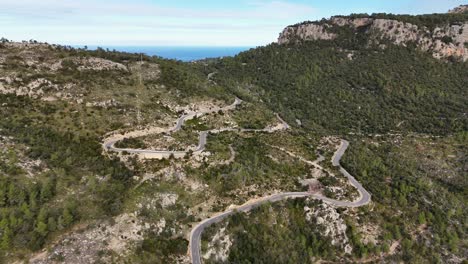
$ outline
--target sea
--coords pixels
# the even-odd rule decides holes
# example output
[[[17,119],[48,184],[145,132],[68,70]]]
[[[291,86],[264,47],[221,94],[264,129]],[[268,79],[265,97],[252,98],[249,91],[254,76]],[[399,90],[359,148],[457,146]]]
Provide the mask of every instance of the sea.
[[[189,62],[187,61],[192,61],[210,58],[216,58],[223,57],[234,56],[238,54],[243,51],[251,49],[253,47],[181,47],[151,46],[99,46],[104,49],[114,50],[119,51],[133,53],[142,53],[151,56],[157,56],[169,59],[174,59]],[[93,50],[98,48],[98,46],[92,46],[87,46],[89,50]],[[78,48],[82,48],[85,46],[75,46],[74,47]]]

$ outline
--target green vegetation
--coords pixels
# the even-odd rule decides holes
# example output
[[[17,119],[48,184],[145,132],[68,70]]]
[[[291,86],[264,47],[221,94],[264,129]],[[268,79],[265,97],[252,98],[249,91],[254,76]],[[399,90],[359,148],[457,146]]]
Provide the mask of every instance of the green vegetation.
[[[65,229],[71,225],[79,217],[77,209],[77,203],[70,199],[60,205],[50,206],[57,192],[57,184],[61,185],[61,182],[57,183],[57,175],[54,173],[47,173],[38,177],[41,180],[35,184],[28,184],[17,180],[13,180],[5,176],[1,176],[0,181],[0,203],[2,208],[0,215],[0,227],[2,231],[0,246],[2,250],[21,249],[25,247],[33,250],[37,250],[41,248],[48,234]]]
[[[406,47],[394,45],[387,40],[381,41],[385,48],[371,43],[372,36],[359,29],[335,26],[327,29],[340,37],[329,41],[313,41],[284,45],[273,44],[244,52],[235,57],[190,63],[99,49],[95,51],[40,45],[29,47],[14,47],[2,39],[0,45],[2,85],[10,89],[29,89],[30,96],[0,95],[0,139],[9,138],[0,154],[0,262],[28,258],[31,252],[42,249],[80,224],[114,219],[123,213],[136,212],[138,219],[151,226],[133,246],[124,261],[135,263],[169,263],[179,261],[187,251],[186,235],[195,223],[233,204],[241,204],[251,198],[281,191],[299,191],[307,189],[298,181],[312,178],[312,167],[277,148],[282,148],[308,160],[316,160],[322,137],[332,135],[349,139],[351,146],[343,160],[344,166],[372,193],[372,204],[363,208],[335,210],[345,223],[352,254],[345,254],[342,245],[333,245],[313,216],[310,222],[306,218],[304,207],[316,208],[322,206],[319,201],[300,199],[264,205],[248,214],[237,214],[204,232],[204,245],[221,226],[225,226],[233,242],[227,262],[242,263],[312,263],[316,261],[351,262],[356,260],[419,263],[437,263],[466,256],[467,185],[466,181],[468,80],[468,63],[437,60],[408,43]],[[188,105],[203,101],[231,104],[235,94],[245,102],[228,114],[220,112],[187,121],[183,129],[165,138],[166,133],[119,141],[117,147],[181,150],[198,143],[198,131],[231,126],[258,129],[277,123],[276,111],[294,128],[290,130],[271,133],[243,133],[238,131],[209,135],[206,155],[192,158],[140,161],[133,157],[121,161],[111,153],[103,153],[102,140],[108,132],[123,132],[152,125],[164,127],[181,114],[171,110],[177,105]],[[350,16],[396,19],[432,29],[438,26],[467,20],[467,14],[410,16],[380,14],[358,15]],[[330,164],[331,149],[321,151],[327,160],[320,165],[338,175],[319,178],[325,195],[332,197],[331,187],[342,187],[348,199],[357,193],[354,189],[341,183],[337,172]],[[25,168],[24,161],[41,161],[41,168]],[[368,240],[365,229],[370,226],[375,227],[374,240]],[[176,201],[169,197],[164,206],[159,194],[174,194]],[[445,37],[442,42],[452,43],[453,39]]]
[[[334,16],[339,17],[354,19],[361,18],[384,19],[395,20],[416,25],[420,28],[424,28],[425,27],[433,31],[436,27],[441,27],[447,25],[459,24],[464,21],[468,21],[468,13],[439,14],[435,14],[411,15],[404,15],[381,13],[374,13],[370,15],[365,13],[361,14],[353,14],[346,16]],[[327,18],[320,21],[308,21],[302,22],[292,26],[297,26],[305,24],[313,23],[320,24],[328,22]]]
[[[201,122],[200,118],[196,118],[198,117],[191,119],[186,121],[184,124],[184,129],[191,130],[202,131],[206,131],[210,129],[202,122]]]
[[[468,63],[435,60],[430,54],[418,51],[412,43],[405,47],[396,46],[383,39],[386,49],[369,44],[371,36],[347,27],[334,27],[327,29],[338,34],[339,38],[328,41],[311,41],[285,45],[274,44],[244,52],[235,57],[212,62],[210,66],[217,71],[215,81],[228,87],[235,93],[256,100],[262,99],[268,106],[281,114],[292,125],[299,119],[296,128],[316,132],[320,135],[339,134],[353,140],[343,160],[344,166],[372,193],[373,209],[365,207],[342,215],[346,221],[348,238],[353,249],[352,256],[344,256],[341,249],[326,248],[322,245],[314,245],[308,237],[314,235],[314,230],[304,230],[303,200],[290,201],[281,206],[277,204],[256,210],[248,214],[237,214],[207,232],[203,241],[211,240],[215,230],[227,224],[228,234],[233,240],[228,262],[241,262],[283,263],[312,262],[322,259],[329,261],[352,261],[369,258],[378,261],[417,263],[440,263],[452,258],[463,258],[466,245],[466,183],[464,170],[466,159],[468,121],[465,111],[468,104],[467,79],[459,77],[466,75]],[[394,19],[430,28],[468,20],[467,14],[410,16],[374,14],[374,18]],[[363,228],[370,225],[381,229],[376,236],[376,243],[365,242]],[[337,183],[333,178],[325,177],[320,180],[325,185]],[[390,245],[399,245],[395,251],[390,252]],[[375,138],[362,138],[365,134],[375,135]],[[351,18],[366,17],[370,15],[352,15]],[[443,42],[450,43],[453,39],[443,38]],[[310,252],[309,248],[322,250]],[[357,221],[355,213],[360,214]]]
[[[224,83],[228,86],[233,82],[237,85],[249,86],[249,92],[263,99],[272,109],[276,109],[292,125],[296,119],[301,120],[305,129],[316,129],[318,125],[329,131],[343,133],[347,132],[364,133],[385,133],[396,130],[443,134],[466,130],[468,126],[468,121],[463,115],[468,97],[466,93],[467,80],[459,77],[464,75],[468,64],[464,63],[451,64],[433,59],[430,55],[416,51],[411,47],[406,48],[390,45],[387,49],[383,50],[377,48],[365,49],[360,39],[347,39],[355,50],[355,59],[349,60],[345,52],[337,50],[338,43],[327,41],[307,42],[295,45],[280,46],[275,44],[242,53],[235,58],[222,60],[212,66],[220,71],[215,77],[218,83]]]
[[[289,162],[278,162],[269,157],[272,152],[271,148],[264,143],[257,135],[245,133],[247,135],[236,135],[229,138],[223,137],[219,138],[210,136],[208,140],[208,151],[216,148],[220,145],[216,140],[221,140],[225,146],[231,144],[237,156],[232,164],[214,167],[207,164],[197,169],[187,168],[187,173],[198,177],[203,181],[209,184],[211,189],[218,195],[222,197],[229,197],[242,200],[246,198],[235,193],[241,190],[248,188],[254,188],[249,194],[249,196],[259,193],[264,193],[268,190],[277,189],[281,189],[289,191],[299,189],[297,179],[298,177],[302,177],[308,173],[308,167],[302,162],[290,158],[282,157]]]
[[[115,145],[115,147],[120,148],[129,148],[140,149],[144,149],[147,147],[145,143],[140,139],[142,138],[126,138],[122,140],[117,142]]]
[[[227,226],[227,230],[234,242],[230,249],[227,263],[314,263],[320,258],[324,258],[330,260],[338,261],[342,251],[339,247],[332,245],[330,238],[321,234],[322,233],[319,226],[305,219],[304,206],[316,207],[319,202],[315,201],[307,201],[304,199],[297,199],[271,204],[267,204],[253,210],[250,214],[238,213],[231,217]],[[202,239],[207,241],[223,223],[212,226],[202,234]],[[206,263],[218,263],[213,260]]]
[[[202,194],[198,195],[187,192],[175,179],[169,180],[160,179],[152,183],[145,184],[136,189],[131,190],[125,206],[127,210],[133,211],[138,209],[137,204],[143,204],[144,208],[139,210],[138,218],[146,223],[159,225],[160,221],[164,219],[165,228],[154,227],[144,233],[143,240],[138,243],[132,254],[128,259],[131,263],[173,263],[181,256],[185,256],[188,249],[188,242],[185,235],[186,230],[181,230],[181,226],[185,226],[198,220],[186,210],[192,208],[206,198]],[[163,206],[158,194],[166,194],[168,193],[177,195],[177,200],[175,204],[167,206]],[[152,161],[156,163],[163,163],[169,161]],[[156,203],[151,203],[155,200],[159,201]]]
[[[466,151],[468,144],[465,132],[454,137],[441,139],[413,136],[396,143],[393,137],[356,140],[343,160],[344,165],[369,191],[373,196],[372,210],[368,207],[358,208],[359,221],[356,217],[356,212],[343,209],[337,209],[347,226],[346,234],[353,249],[351,256],[344,254],[344,250],[331,245],[329,236],[323,236],[318,225],[306,222],[304,206],[315,209],[320,202],[299,199],[263,206],[248,213],[239,213],[208,229],[203,235],[203,241],[211,241],[217,229],[227,224],[227,233],[233,242],[229,252],[228,263],[234,262],[287,263],[313,263],[319,259],[338,262],[367,258],[375,258],[391,262],[420,263],[439,263],[451,256],[463,256],[466,245],[466,231],[464,227],[464,220],[468,215],[465,205],[467,203],[465,174],[462,169],[466,161]],[[377,243],[364,242],[363,226],[373,226],[381,229],[376,236]],[[401,244],[401,251],[389,255],[389,246],[395,243]]]
[[[188,244],[187,240],[179,237],[175,238],[172,237],[172,234],[166,232],[161,235],[150,232],[147,237],[136,250],[134,256],[132,256],[131,261],[134,263],[150,264],[153,263],[169,263],[175,260],[171,256],[183,255],[187,252]]]
[[[169,135],[165,133],[159,134],[154,134],[146,136],[134,138],[127,138],[117,142],[115,145],[118,148],[147,149],[151,149],[177,151],[185,151],[190,146],[195,146],[198,144],[199,134],[192,130],[192,127],[188,128],[184,127],[183,129]]]
[[[377,140],[378,144],[371,144],[376,140],[368,140],[362,143],[357,140],[342,163],[352,174],[359,175],[359,179],[373,195],[373,199],[376,204],[374,212],[365,216],[365,221],[377,224],[384,228],[383,238],[388,243],[392,240],[403,240],[402,260],[406,262],[429,262],[444,259],[446,250],[452,254],[461,254],[466,246],[466,231],[464,225],[465,220],[468,216],[467,207],[467,188],[466,175],[462,168],[466,165],[466,153],[468,143],[465,132],[457,137],[445,139],[410,137],[395,145],[390,137],[389,141]],[[399,209],[400,214],[395,214],[395,208]],[[421,246],[422,244],[431,246]]]
[[[369,16],[368,14],[352,14],[348,17],[353,18],[364,18],[368,17],[376,19],[387,19],[396,20],[411,24],[416,25],[420,28],[424,28],[425,27],[433,31],[436,27],[441,27],[447,25],[461,24],[464,21],[468,21],[468,13],[464,13],[458,14],[459,13],[448,14],[450,13],[442,14],[426,14],[413,16],[411,15],[400,15],[381,13],[377,13]]]
[[[28,249],[35,250],[40,249],[48,237],[56,232],[62,231],[78,220],[95,218],[114,215],[121,211],[121,205],[125,197],[125,186],[133,173],[118,161],[105,158],[101,154],[101,148],[99,139],[93,136],[83,136],[69,132],[58,131],[49,124],[43,122],[47,117],[40,109],[45,109],[47,105],[26,98],[6,95],[0,95],[0,102],[3,106],[0,110],[0,114],[5,117],[0,120],[0,128],[2,135],[13,137],[12,142],[29,146],[26,155],[31,159],[38,159],[44,162],[50,170],[34,177],[34,181],[27,179],[23,171],[16,169],[12,170],[11,164],[2,170],[5,174],[0,173],[0,202],[2,208],[0,214],[2,249],[7,251]],[[97,185],[97,177],[105,179]],[[80,185],[82,181],[87,182],[86,186]],[[80,192],[68,192],[72,189]]]
[[[274,125],[278,122],[273,112],[262,105],[255,105],[255,103],[244,103],[237,107],[233,114],[233,118],[236,122],[240,128],[253,129],[263,129],[270,125]]]

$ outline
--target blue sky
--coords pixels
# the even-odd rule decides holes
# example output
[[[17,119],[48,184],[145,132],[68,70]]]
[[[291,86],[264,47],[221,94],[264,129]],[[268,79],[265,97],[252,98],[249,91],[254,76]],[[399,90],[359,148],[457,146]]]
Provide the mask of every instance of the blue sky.
[[[172,0],[168,1],[150,0],[0,0],[0,36],[17,41],[33,39],[53,43],[75,45],[132,46],[255,46],[264,45],[275,41],[279,33],[285,26],[306,20],[315,20],[339,14],[383,12],[412,14],[431,13],[442,13],[456,6],[468,3],[468,0],[238,0],[234,1],[194,0]]]

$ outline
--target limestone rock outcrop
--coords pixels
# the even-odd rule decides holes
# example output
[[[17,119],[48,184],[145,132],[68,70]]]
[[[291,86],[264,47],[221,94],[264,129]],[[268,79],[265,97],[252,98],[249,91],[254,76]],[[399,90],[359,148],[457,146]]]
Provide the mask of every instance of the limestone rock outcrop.
[[[296,27],[286,27],[281,34],[280,38],[278,40],[278,44],[284,44],[288,43],[292,40],[317,40],[321,39],[328,40],[336,38],[336,34],[331,33],[327,32],[327,25],[320,25],[309,23],[311,24],[306,24]]]
[[[449,13],[453,13],[457,14],[457,13],[459,14],[468,12],[468,5],[461,5],[451,10],[449,10]]]
[[[327,40],[331,40],[340,37],[335,33],[331,32],[331,27],[343,27],[347,26],[370,35],[370,41],[379,44],[383,39],[387,39],[397,45],[405,46],[411,43],[416,43],[421,50],[432,53],[435,58],[441,59],[453,57],[458,58],[464,61],[468,61],[468,21],[437,27],[432,30],[425,27],[419,27],[413,24],[391,19],[363,18],[337,17],[333,17],[325,22],[308,22],[292,26],[286,27],[280,35],[277,43],[281,44],[294,43],[302,41]]]

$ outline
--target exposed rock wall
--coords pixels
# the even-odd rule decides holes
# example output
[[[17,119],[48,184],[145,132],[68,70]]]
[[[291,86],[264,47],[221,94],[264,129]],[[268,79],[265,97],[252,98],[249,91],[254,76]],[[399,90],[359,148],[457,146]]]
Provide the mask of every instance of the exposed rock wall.
[[[286,27],[281,34],[278,40],[278,44],[285,44],[289,42],[293,39],[308,40],[317,40],[321,39],[326,40],[334,39],[337,35],[332,33],[327,33],[326,26],[313,24],[305,24],[300,26],[294,27]]]
[[[468,12],[468,5],[460,5],[460,6],[455,8],[451,10],[449,10],[449,13],[464,13]]]
[[[468,50],[466,44],[468,41],[468,22],[460,23],[437,28],[432,31],[426,28],[420,28],[416,25],[395,20],[386,19],[358,18],[354,19],[343,17],[333,17],[326,23],[322,25],[309,23],[288,27],[279,35],[278,44],[284,44],[292,42],[323,39],[328,40],[338,37],[336,34],[328,32],[327,29],[333,26],[349,26],[356,29],[362,27],[366,27],[366,32],[371,35],[373,40],[377,42],[385,38],[391,40],[394,44],[405,46],[410,42],[416,43],[421,50],[431,52],[436,59],[447,58],[453,56],[461,59],[464,61],[468,61]]]

